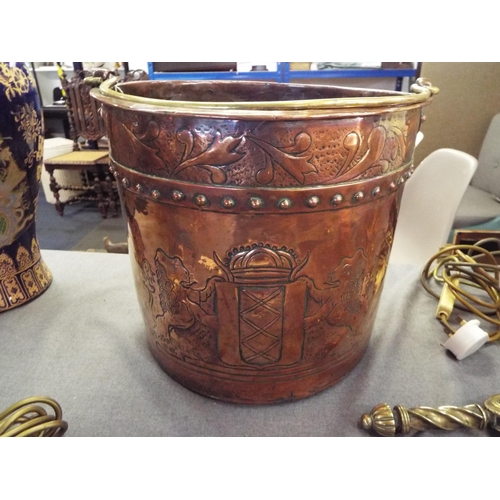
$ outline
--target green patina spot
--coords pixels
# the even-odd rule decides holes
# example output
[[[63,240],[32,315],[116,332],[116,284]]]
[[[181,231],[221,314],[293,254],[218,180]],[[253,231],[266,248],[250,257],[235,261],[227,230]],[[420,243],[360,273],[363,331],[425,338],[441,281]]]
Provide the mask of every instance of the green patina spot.
[[[8,222],[6,218],[3,214],[0,213],[0,235],[2,235],[6,234],[8,225]]]

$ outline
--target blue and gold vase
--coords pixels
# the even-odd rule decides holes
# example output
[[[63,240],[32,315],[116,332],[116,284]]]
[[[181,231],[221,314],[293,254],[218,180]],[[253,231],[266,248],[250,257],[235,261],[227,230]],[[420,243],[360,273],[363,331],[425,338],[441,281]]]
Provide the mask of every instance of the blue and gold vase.
[[[52,281],[52,276],[41,256],[35,230],[35,216],[42,165],[43,143],[43,120],[40,102],[36,87],[24,63],[0,63],[0,312],[6,311],[24,304],[37,297],[47,289]]]

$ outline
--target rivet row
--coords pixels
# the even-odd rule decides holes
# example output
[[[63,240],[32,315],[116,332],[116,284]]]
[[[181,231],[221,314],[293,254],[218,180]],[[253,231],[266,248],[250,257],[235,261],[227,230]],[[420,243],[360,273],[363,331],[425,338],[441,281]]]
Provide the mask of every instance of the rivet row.
[[[263,208],[266,205],[265,200],[258,196],[251,196],[248,200],[248,207],[256,211]],[[389,191],[393,191],[411,177],[413,170],[407,172],[396,180],[391,182],[388,187]],[[304,202],[305,206],[311,208],[315,208],[322,205],[322,201],[319,195],[311,195]],[[199,207],[208,207],[210,203],[207,197],[203,194],[196,194],[193,198],[194,203]],[[225,196],[219,201],[223,208],[230,209],[236,206],[236,200],[230,196]],[[176,188],[171,193],[170,197],[173,202],[182,202],[186,200],[186,194]],[[290,198],[281,198],[276,205],[279,209],[286,210],[292,207],[294,203]],[[345,201],[344,196],[339,193],[335,193],[328,202],[333,206],[341,206]],[[366,197],[366,193],[360,190],[352,194],[351,203],[355,204],[362,202]],[[112,172],[116,179],[120,181],[125,188],[129,188],[131,182],[125,177],[122,178],[115,168]],[[163,196],[158,189],[152,189],[149,195],[156,200],[160,200]],[[376,186],[371,191],[371,197],[377,197],[381,195],[382,191],[381,186]],[[139,183],[134,186],[137,193],[146,194],[146,189]]]
[[[253,195],[249,200],[249,207],[255,210],[258,210],[264,207],[265,203],[263,199]],[[196,205],[201,207],[208,206],[209,202],[206,196],[202,194],[198,194],[194,196],[193,200]],[[313,209],[321,204],[321,200],[319,196],[314,195],[307,198],[305,205]],[[231,196],[224,196],[221,200],[222,207],[229,209],[235,207],[236,202]],[[281,198],[277,204],[277,207],[284,210],[291,208],[293,204],[292,200],[288,198]],[[171,199],[176,202],[183,202],[186,198],[185,194],[178,190],[174,190],[171,195]],[[344,202],[344,198],[340,193],[336,193],[330,200],[331,205],[338,206]],[[360,203],[365,197],[364,191],[358,191],[352,197],[352,203]],[[152,190],[151,195],[155,200],[159,200],[162,196],[158,190]],[[378,186],[373,189],[371,193],[373,197],[379,196],[382,189]],[[140,193],[144,192],[143,188],[140,184],[136,184],[136,190]],[[122,184],[128,188],[128,181],[122,178]],[[396,188],[395,184],[391,182],[390,189]]]

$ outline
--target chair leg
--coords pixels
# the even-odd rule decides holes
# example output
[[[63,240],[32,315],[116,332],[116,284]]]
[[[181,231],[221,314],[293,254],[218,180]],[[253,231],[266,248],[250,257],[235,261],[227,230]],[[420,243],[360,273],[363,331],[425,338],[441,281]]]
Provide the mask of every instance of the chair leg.
[[[54,168],[50,168],[46,167],[47,171],[49,172],[50,178],[50,188],[53,194],[56,201],[55,207],[59,215],[63,216],[64,210],[64,204],[60,200],[60,194],[59,196],[60,187],[55,178],[54,173]]]
[[[109,208],[113,217],[117,217],[118,213],[118,207],[116,202],[116,198],[114,194],[111,176],[109,170],[106,170],[105,179],[105,185],[107,193],[107,198],[109,202]]]
[[[104,197],[98,170],[94,174],[94,191],[96,192],[98,204],[98,208],[101,214],[103,219],[107,219],[108,204]]]
[[[112,189],[110,195],[112,202],[114,213],[114,217],[117,217],[119,213],[120,209],[120,200],[118,192],[116,189]]]

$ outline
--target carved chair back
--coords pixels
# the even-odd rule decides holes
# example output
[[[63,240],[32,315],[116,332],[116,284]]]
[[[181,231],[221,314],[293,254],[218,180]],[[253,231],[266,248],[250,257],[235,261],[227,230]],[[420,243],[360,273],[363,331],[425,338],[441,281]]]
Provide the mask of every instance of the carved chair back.
[[[78,139],[82,138],[86,140],[90,149],[97,149],[97,141],[105,135],[105,130],[98,109],[98,105],[97,101],[91,98],[90,93],[91,89],[110,77],[117,76],[116,72],[106,69],[93,69],[89,70],[82,70],[76,71],[75,76],[69,80],[63,71],[60,72],[60,77],[63,90],[64,90],[70,128],[70,135],[74,142],[74,151],[79,149]]]

